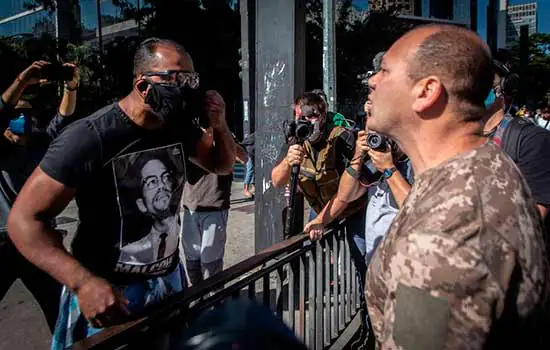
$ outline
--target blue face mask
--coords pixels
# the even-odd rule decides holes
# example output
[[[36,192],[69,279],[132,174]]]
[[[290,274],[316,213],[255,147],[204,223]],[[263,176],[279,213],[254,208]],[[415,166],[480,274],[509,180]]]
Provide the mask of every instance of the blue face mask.
[[[485,107],[487,108],[491,107],[496,100],[496,96],[497,97],[495,92],[494,89],[491,89],[488,96],[487,97],[485,101]]]
[[[32,130],[33,125],[31,117],[21,113],[20,116],[14,119],[10,120],[9,124],[9,128],[13,134],[20,135],[24,135],[30,133]]]

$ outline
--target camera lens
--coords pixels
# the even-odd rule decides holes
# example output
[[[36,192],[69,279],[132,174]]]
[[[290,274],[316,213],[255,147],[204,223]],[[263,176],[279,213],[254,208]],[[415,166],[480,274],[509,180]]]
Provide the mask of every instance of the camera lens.
[[[376,133],[369,133],[367,137],[367,141],[368,145],[371,149],[378,150],[386,149],[387,147],[386,141],[384,136],[381,135]]]
[[[303,140],[307,139],[311,134],[311,127],[308,125],[304,123],[299,123],[296,128],[296,136],[298,139]]]

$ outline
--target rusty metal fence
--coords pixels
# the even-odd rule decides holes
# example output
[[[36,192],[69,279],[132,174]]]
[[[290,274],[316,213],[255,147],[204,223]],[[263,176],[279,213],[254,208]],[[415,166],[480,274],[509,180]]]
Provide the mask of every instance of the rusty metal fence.
[[[327,231],[321,240],[312,243],[306,235],[297,236],[275,245],[186,290],[184,294],[170,298],[158,309],[146,316],[126,324],[111,327],[74,345],[72,349],[139,349],[143,339],[149,339],[178,328],[183,329],[204,311],[219,305],[229,298],[250,298],[259,301],[270,308],[276,316],[286,323],[306,345],[310,349],[331,349],[354,348],[349,342],[356,338],[364,317],[360,310],[362,289],[356,275],[342,221],[337,226]]]

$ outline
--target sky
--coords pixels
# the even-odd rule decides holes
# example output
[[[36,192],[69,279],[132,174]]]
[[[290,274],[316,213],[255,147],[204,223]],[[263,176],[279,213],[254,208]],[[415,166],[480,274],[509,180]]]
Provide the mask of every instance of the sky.
[[[538,1],[538,32],[543,33],[550,33],[550,0],[508,0],[511,5],[530,3],[534,1]],[[478,32],[485,40],[486,34],[486,9],[488,0],[478,0]],[[359,7],[364,8],[368,8],[368,0],[353,0],[353,4]]]

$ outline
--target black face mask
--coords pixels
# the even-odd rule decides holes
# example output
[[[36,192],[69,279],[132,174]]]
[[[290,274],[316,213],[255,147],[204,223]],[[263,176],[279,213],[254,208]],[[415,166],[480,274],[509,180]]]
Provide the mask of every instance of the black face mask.
[[[182,117],[181,114],[183,111],[183,102],[182,89],[175,85],[156,83],[150,83],[151,88],[145,99],[145,103],[151,106],[156,115],[160,117],[165,121],[174,118]]]

